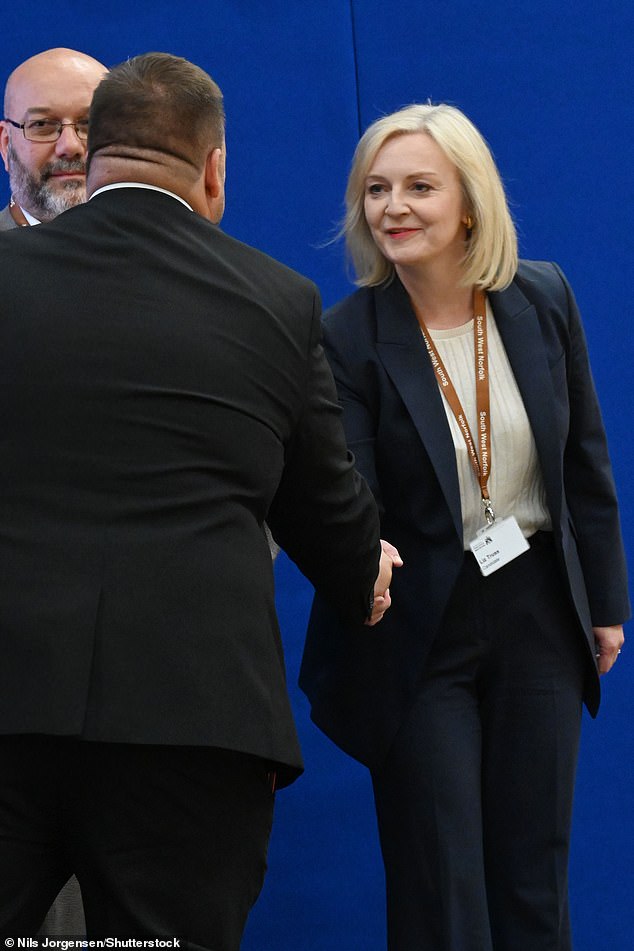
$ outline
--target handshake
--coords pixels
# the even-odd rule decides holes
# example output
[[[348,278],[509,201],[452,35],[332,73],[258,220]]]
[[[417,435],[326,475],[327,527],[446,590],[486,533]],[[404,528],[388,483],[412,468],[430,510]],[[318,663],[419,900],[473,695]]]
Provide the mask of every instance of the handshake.
[[[393,569],[403,566],[403,562],[397,549],[387,541],[381,539],[381,555],[379,565],[379,571],[374,586],[374,599],[372,611],[365,624],[372,627],[381,620],[391,604],[389,588],[391,581]]]

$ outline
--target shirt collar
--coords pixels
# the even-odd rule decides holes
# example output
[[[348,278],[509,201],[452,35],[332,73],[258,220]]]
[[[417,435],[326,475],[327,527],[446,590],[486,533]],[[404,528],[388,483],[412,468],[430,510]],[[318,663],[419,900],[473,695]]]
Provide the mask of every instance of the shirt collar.
[[[41,222],[33,216],[25,209],[21,206],[19,206],[25,218],[30,226],[39,225]]]
[[[177,200],[187,208],[193,212],[193,208],[181,197],[170,191],[157,186],[145,183],[131,182],[127,181],[125,182],[117,182],[102,186],[93,192],[89,200],[106,191],[124,188],[138,188],[157,191],[169,196]]]

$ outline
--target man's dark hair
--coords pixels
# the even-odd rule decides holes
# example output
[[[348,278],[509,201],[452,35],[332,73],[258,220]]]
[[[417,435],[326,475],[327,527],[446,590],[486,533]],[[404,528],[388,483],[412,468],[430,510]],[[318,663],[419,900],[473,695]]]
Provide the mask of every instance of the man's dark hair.
[[[89,158],[102,149],[122,147],[163,152],[194,164],[202,160],[210,149],[222,145],[224,140],[224,113],[222,93],[217,85],[205,71],[185,59],[164,53],[147,53],[133,58],[113,68],[95,90],[90,111],[88,150]]]

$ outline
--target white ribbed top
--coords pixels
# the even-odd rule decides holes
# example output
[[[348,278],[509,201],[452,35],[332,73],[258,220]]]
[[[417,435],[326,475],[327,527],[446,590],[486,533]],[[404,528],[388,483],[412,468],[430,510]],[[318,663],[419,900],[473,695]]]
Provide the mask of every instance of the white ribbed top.
[[[489,357],[491,466],[488,490],[497,517],[514,515],[526,538],[538,530],[550,530],[551,521],[546,502],[542,477],[533,436],[520,394],[490,307],[487,301],[487,329]],[[476,424],[476,406],[473,320],[462,326],[448,330],[428,330],[461,401],[478,451],[478,430]],[[463,522],[464,546],[466,550],[477,531],[485,524],[479,485],[472,467],[464,439],[447,400],[442,396],[456,452]]]

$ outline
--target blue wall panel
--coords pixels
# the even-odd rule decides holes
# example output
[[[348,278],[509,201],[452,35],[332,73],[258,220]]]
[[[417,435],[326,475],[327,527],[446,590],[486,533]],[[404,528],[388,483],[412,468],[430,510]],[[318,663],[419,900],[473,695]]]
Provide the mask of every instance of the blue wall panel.
[[[110,64],[152,48],[183,55],[207,69],[224,90],[228,119],[228,177],[224,230],[265,250],[316,280],[328,305],[349,291],[340,246],[324,246],[340,218],[347,170],[359,131],[380,114],[415,100],[451,101],[470,115],[491,143],[509,192],[525,256],[557,259],[571,279],[584,315],[622,497],[627,545],[632,549],[634,512],[629,483],[634,450],[630,433],[632,344],[630,304],[633,205],[630,166],[633,14],[631,2],[581,0],[513,5],[502,1],[434,0],[235,0],[179,3],[115,0],[93,9],[80,2],[33,0],[4,9],[0,51],[0,82],[25,57],[56,44],[81,49]],[[306,702],[295,686],[311,589],[282,554],[275,570],[291,692],[308,770],[299,782],[279,795],[265,887],[247,928],[244,951],[382,951],[385,945],[382,873],[368,778],[364,770],[340,753],[309,724]],[[578,792],[571,882],[577,951],[623,951],[631,943],[633,878],[634,746],[629,705],[634,677],[628,647],[607,682],[600,720],[585,724]],[[8,197],[6,177],[0,174],[0,203]]]

